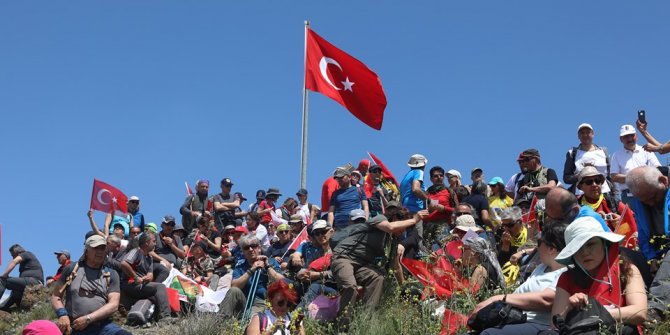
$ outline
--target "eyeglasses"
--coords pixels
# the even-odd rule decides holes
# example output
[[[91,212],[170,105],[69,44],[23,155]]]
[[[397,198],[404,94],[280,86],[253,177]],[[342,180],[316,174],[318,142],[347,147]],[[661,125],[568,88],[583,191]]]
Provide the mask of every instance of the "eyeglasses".
[[[244,248],[246,250],[250,250],[248,251],[255,249],[260,248],[260,245],[258,244],[251,244],[253,245],[249,245]]]
[[[581,184],[585,184],[589,186],[593,185],[594,183],[598,185],[602,185],[604,182],[604,178],[595,178],[591,179],[585,179],[581,181]]]
[[[128,203],[132,203],[139,204],[139,201],[135,200],[131,200],[129,201],[128,202]]]
[[[287,303],[286,300],[279,300],[276,305],[279,307],[285,307]]]
[[[327,230],[323,229],[318,229],[320,230],[316,230],[311,233],[315,236],[318,236],[323,235],[327,233]]]

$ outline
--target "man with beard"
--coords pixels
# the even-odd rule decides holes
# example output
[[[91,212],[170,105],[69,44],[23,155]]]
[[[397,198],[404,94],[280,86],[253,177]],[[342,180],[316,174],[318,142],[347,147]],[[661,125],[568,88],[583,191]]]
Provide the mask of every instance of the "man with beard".
[[[445,225],[451,224],[451,220],[454,209],[451,205],[450,201],[451,197],[448,189],[444,182],[445,176],[445,172],[443,168],[439,166],[435,166],[430,169],[429,174],[432,185],[427,190],[429,200],[429,204],[428,208],[430,213],[424,220],[425,229],[424,233],[426,237],[427,246],[432,245],[436,237],[443,233]]]
[[[557,186],[558,180],[556,172],[550,168],[542,166],[539,151],[531,148],[522,152],[522,156],[520,158],[525,163],[523,172],[525,176],[521,179],[516,198],[525,197],[531,200],[533,196],[537,196],[538,199],[544,199],[549,191]]]
[[[661,164],[655,154],[644,150],[643,147],[637,144],[637,133],[632,125],[623,125],[620,130],[620,140],[624,147],[612,155],[610,176],[615,185],[620,193],[621,199],[626,204],[631,204],[632,195],[625,183],[626,174],[636,168],[642,166],[658,167]]]

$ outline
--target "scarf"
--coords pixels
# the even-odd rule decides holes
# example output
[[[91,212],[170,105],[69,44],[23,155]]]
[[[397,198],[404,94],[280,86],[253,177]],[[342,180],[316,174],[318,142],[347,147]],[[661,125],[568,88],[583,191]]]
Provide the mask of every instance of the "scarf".
[[[582,196],[581,199],[581,205],[583,206],[587,206],[587,205],[593,209],[595,211],[597,211],[600,207],[604,199],[604,195],[602,194],[601,193],[598,199],[595,203],[591,203],[587,200],[585,196]]]
[[[517,248],[523,246],[526,242],[527,240],[528,230],[524,225],[520,233],[517,237],[512,236],[511,243],[512,246]]]

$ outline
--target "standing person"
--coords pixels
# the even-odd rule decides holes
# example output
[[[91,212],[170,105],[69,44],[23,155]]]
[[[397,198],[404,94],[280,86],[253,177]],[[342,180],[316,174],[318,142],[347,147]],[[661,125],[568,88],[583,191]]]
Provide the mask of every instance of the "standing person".
[[[330,203],[333,192],[339,189],[339,183],[334,177],[330,176],[324,182],[322,186],[321,195],[321,207],[324,212],[321,218],[327,217],[328,210],[330,207]],[[350,168],[353,169],[353,166],[349,165]]]
[[[358,187],[352,185],[350,179],[352,166],[349,164],[346,166],[336,168],[333,174],[333,178],[338,182],[339,189],[332,193],[328,215],[328,222],[334,229],[341,229],[347,226],[349,222],[349,213],[354,209],[363,209],[369,217],[369,211],[367,199],[364,191]]]
[[[546,167],[542,165],[539,150],[531,148],[522,152],[524,164],[524,175],[519,188],[516,199],[524,198],[530,201],[535,195],[539,200],[544,200],[548,192],[557,186],[558,182],[558,178],[554,169]]]
[[[493,226],[489,216],[489,205],[488,200],[485,195],[487,189],[485,183],[481,181],[477,181],[472,187],[472,193],[468,196],[465,197],[461,202],[469,204],[474,208],[475,217],[477,225],[487,228],[488,231],[493,231],[495,227]]]
[[[432,185],[427,190],[428,197],[430,202],[428,207],[430,215],[424,219],[426,240],[428,246],[432,245],[435,238],[443,234],[445,228],[451,224],[452,213],[454,212],[454,207],[451,206],[451,197],[448,189],[444,182],[445,176],[445,172],[443,168],[439,166],[435,166],[430,169],[429,174]]]
[[[128,203],[128,210],[129,214],[133,216],[133,221],[134,225],[139,226],[141,230],[144,230],[145,220],[143,213],[140,212],[140,200],[138,196],[133,195],[129,198]]]
[[[298,213],[303,217],[306,222],[315,222],[318,210],[318,206],[308,202],[308,192],[305,188],[300,188],[296,194],[298,201],[298,209],[299,207]]]
[[[623,145],[622,149],[617,151],[612,155],[610,176],[619,192],[623,202],[630,205],[633,195],[629,190],[625,183],[626,174],[635,168],[643,166],[659,167],[660,163],[656,155],[652,152],[645,151],[642,146],[637,144],[637,133],[632,125],[621,126],[619,139]]]
[[[265,198],[266,194],[265,190],[259,189],[261,190],[257,190],[256,195],[256,202],[250,204],[248,208],[247,213],[253,213],[257,212],[258,207]]]
[[[400,192],[402,199],[402,205],[409,210],[410,213],[415,213],[425,208],[425,202],[428,201],[428,197],[425,192],[426,188],[423,182],[425,165],[427,164],[427,160],[422,154],[413,154],[410,158],[407,164],[410,168],[410,170],[403,178],[400,184]]]
[[[184,202],[180,208],[180,214],[182,214],[182,224],[187,232],[191,232],[195,227],[196,220],[198,216],[201,216],[208,212],[208,198],[209,180],[201,179],[196,182],[196,193],[191,195],[187,196]]]
[[[216,228],[222,233],[224,227],[228,225],[235,225],[236,211],[240,206],[242,201],[240,197],[232,193],[233,181],[229,178],[223,178],[220,183],[221,189],[221,193],[214,195],[212,199],[214,214]]]
[[[378,263],[378,259],[384,259],[387,263],[396,257],[391,257],[387,254],[386,249],[393,250],[392,235],[399,235],[407,229],[415,225],[428,215],[427,211],[420,211],[412,217],[399,221],[389,222],[385,215],[378,215],[373,219],[364,223],[352,225],[347,228],[350,234],[337,243],[333,251],[331,266],[332,274],[339,287],[341,296],[339,313],[341,317],[340,322],[341,327],[346,329],[350,321],[351,307],[357,300],[357,289],[359,285],[364,286],[365,290],[363,300],[368,308],[375,308],[379,302],[383,289],[384,277],[386,273]],[[408,216],[405,208],[391,207],[386,210],[389,217]]]
[[[508,196],[516,200],[516,196],[517,196],[521,181],[523,180],[526,168],[525,165],[525,161],[523,152],[519,154],[517,159],[517,163],[521,172],[516,173],[510,177],[505,185],[505,190]]]
[[[57,323],[58,327],[63,334],[81,335],[130,335],[131,333],[122,329],[112,321],[112,315],[117,311],[120,299],[119,277],[116,271],[104,267],[107,245],[104,237],[97,235],[93,235],[86,240],[83,260],[67,266],[59,280],[57,280],[51,297],[51,303],[58,319]],[[63,294],[66,298],[63,303]]]
[[[8,311],[13,304],[20,306],[24,291],[27,286],[42,285],[44,278],[43,269],[37,257],[31,252],[27,251],[19,244],[14,244],[9,249],[12,259],[8,265],[6,270],[0,276],[0,296],[2,296],[6,288],[11,289],[11,295],[1,310]],[[9,277],[9,275],[18,264],[19,268],[19,277]]]
[[[577,195],[582,195],[581,191],[577,190],[577,184],[579,172],[586,166],[593,166],[605,176],[609,176],[610,172],[610,163],[607,148],[596,145],[593,141],[595,135],[594,130],[590,124],[583,123],[578,126],[578,137],[580,142],[579,146],[571,148],[567,153],[564,166],[563,179],[566,184],[571,184],[569,190]],[[610,188],[607,182],[601,186],[603,194],[610,192]]]

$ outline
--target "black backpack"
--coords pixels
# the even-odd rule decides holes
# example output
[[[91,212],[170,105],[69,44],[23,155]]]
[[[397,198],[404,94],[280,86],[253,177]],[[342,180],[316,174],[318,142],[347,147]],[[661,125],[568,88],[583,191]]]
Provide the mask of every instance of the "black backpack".
[[[554,325],[558,328],[560,335],[595,335],[616,334],[616,322],[607,310],[593,297],[589,297],[589,303],[585,308],[579,309],[573,309],[566,315],[565,319],[557,314],[553,316]]]

